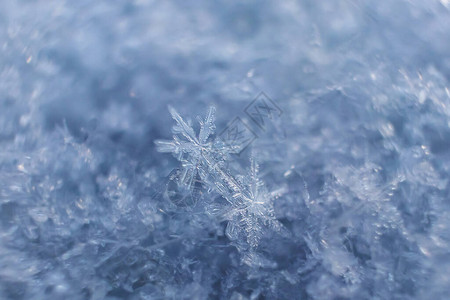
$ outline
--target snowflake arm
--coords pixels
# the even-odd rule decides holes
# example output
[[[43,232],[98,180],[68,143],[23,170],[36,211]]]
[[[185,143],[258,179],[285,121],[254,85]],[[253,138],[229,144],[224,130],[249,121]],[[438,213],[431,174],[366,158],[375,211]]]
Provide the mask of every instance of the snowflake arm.
[[[205,144],[210,136],[214,134],[215,130],[215,109],[214,107],[210,107],[208,111],[207,115],[204,121],[200,119],[200,122],[199,120],[201,126],[199,134],[199,140],[200,144]]]
[[[192,127],[183,120],[183,119],[178,113],[172,106],[168,107],[170,114],[171,114],[173,119],[177,122],[177,126],[174,127],[174,133],[179,133],[181,134],[190,142],[197,145],[199,144],[199,142]]]

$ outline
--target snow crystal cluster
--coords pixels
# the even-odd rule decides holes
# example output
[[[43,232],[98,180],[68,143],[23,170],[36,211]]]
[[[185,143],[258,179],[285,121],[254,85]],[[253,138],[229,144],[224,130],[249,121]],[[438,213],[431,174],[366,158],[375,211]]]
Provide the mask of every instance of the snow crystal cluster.
[[[449,0],[241,1],[68,0],[0,1],[0,299],[236,299],[448,299],[450,292],[450,4]]]

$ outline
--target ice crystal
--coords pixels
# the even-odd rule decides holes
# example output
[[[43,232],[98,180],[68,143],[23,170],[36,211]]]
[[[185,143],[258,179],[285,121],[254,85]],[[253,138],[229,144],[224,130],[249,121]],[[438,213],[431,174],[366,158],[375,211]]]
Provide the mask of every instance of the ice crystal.
[[[194,177],[199,176],[206,189],[216,190],[229,204],[217,209],[222,218],[228,221],[226,229],[226,234],[230,240],[237,241],[241,240],[241,235],[245,236],[246,244],[252,249],[257,248],[260,240],[267,228],[281,233],[283,226],[276,220],[273,202],[284,191],[280,189],[269,193],[264,183],[259,177],[259,166],[255,158],[251,156],[251,165],[247,175],[233,175],[231,171],[227,169],[224,163],[235,147],[216,140],[212,137],[215,127],[215,111],[213,107],[209,108],[207,115],[204,121],[199,117],[200,131],[197,138],[193,128],[178,114],[173,107],[168,108],[176,124],[173,128],[174,137],[173,141],[158,140],[156,143],[160,152],[169,152],[175,155],[182,165],[181,175],[175,178],[179,184],[192,186],[194,182]]]
[[[276,219],[274,209],[274,200],[284,192],[284,188],[271,192],[268,191],[264,183],[259,177],[258,171],[259,167],[256,160],[253,156],[251,159],[251,166],[247,176],[241,177],[242,186],[249,192],[244,193],[238,199],[238,201],[233,202],[228,210],[225,214],[226,219],[229,220],[226,230],[227,236],[232,240],[237,240],[240,230],[245,234],[247,242],[251,247],[256,248],[263,233],[265,232],[266,228],[270,228],[280,233],[283,228],[280,222]]]
[[[215,141],[212,137],[215,131],[215,107],[210,107],[205,120],[199,120],[200,126],[200,131],[198,135],[195,134],[193,127],[182,118],[175,109],[169,106],[169,111],[176,123],[173,129],[174,136],[172,141],[161,140],[155,141],[158,151],[173,153],[182,165],[181,173],[178,179],[180,184],[186,185],[190,187],[194,186],[196,177],[199,176],[205,180],[209,169],[215,170],[219,170],[222,163],[226,161],[228,154],[233,152],[233,148],[225,145],[219,141]]]

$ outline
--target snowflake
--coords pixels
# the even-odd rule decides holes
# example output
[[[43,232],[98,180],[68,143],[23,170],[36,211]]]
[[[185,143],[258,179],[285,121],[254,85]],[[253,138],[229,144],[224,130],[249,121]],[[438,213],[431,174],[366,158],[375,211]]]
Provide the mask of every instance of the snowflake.
[[[246,187],[246,191],[239,197],[239,201],[235,201],[228,211],[224,215],[229,221],[226,230],[227,236],[232,240],[236,240],[241,231],[245,234],[248,244],[253,248],[257,247],[266,227],[279,232],[283,232],[283,225],[276,219],[274,209],[274,201],[285,192],[284,188],[269,192],[264,183],[259,177],[259,165],[252,156],[250,169],[246,177],[241,177],[242,184]]]
[[[187,122],[177,113],[175,109],[169,106],[169,110],[176,123],[172,130],[174,134],[173,140],[156,140],[157,150],[161,152],[172,153],[181,162],[182,168],[178,178],[179,183],[187,186],[193,188],[198,177],[204,182],[208,182],[212,184],[217,184],[216,188],[220,190],[222,194],[238,195],[242,189],[237,182],[224,167],[224,163],[227,161],[229,154],[236,152],[236,147],[225,144],[218,139],[212,139],[215,132],[215,107],[210,107],[206,117],[203,121],[199,116],[200,129],[198,137],[191,125]],[[230,197],[225,198],[230,199]]]
[[[200,164],[202,157],[202,152],[212,153],[212,143],[207,140],[214,133],[215,127],[214,123],[215,115],[215,109],[211,107],[208,112],[206,119],[200,123],[201,127],[198,137],[196,135],[191,125],[187,122],[177,113],[175,109],[169,106],[169,110],[176,123],[172,130],[174,134],[173,140],[169,141],[161,140],[156,141],[158,151],[173,153],[182,164],[182,170],[179,178],[180,182],[188,186],[193,186],[196,175],[201,172],[200,168],[201,168]]]

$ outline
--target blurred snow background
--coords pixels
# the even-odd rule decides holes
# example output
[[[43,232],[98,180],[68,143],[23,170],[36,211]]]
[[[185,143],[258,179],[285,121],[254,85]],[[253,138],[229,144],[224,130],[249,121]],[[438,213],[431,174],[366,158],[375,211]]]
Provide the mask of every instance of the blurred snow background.
[[[449,0],[335,1],[229,1],[77,0],[0,0],[0,299],[446,299],[450,293],[450,4]],[[163,193],[170,173],[177,165],[175,158],[156,152],[154,140],[171,137],[172,122],[166,106],[170,104],[186,117],[203,116],[209,104],[216,105],[219,130],[237,116],[245,118],[244,108],[263,90],[285,113],[265,131],[253,127],[259,137],[252,145],[260,161],[264,182],[274,186],[288,186],[289,193],[275,202],[277,218],[290,231],[291,239],[271,239],[260,247],[275,263],[269,267],[242,265],[237,250],[224,234],[225,224],[214,219],[206,206],[173,207]],[[235,160],[245,168],[247,154]]]

